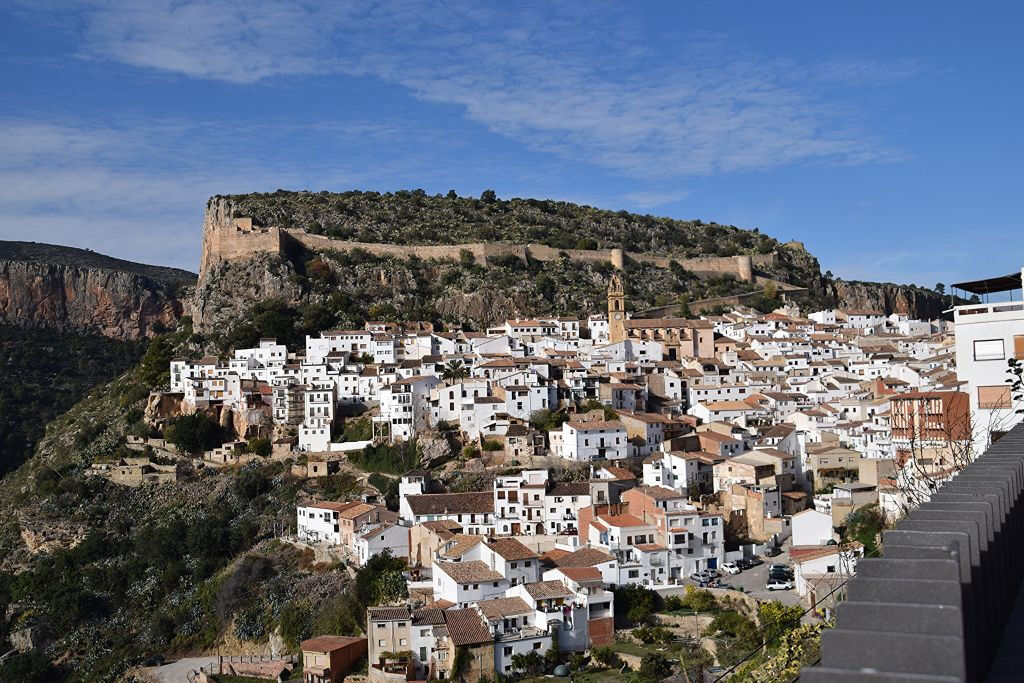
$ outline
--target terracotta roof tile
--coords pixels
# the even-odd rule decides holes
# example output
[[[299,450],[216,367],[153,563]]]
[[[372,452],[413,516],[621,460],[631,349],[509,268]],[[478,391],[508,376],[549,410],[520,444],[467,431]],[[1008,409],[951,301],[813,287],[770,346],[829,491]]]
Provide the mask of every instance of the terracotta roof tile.
[[[504,577],[499,573],[491,569],[482,561],[474,560],[472,561],[450,562],[446,561],[438,562],[437,567],[459,584],[502,581]]]
[[[357,642],[366,640],[365,638],[349,636],[343,636],[323,635],[303,641],[299,646],[302,651],[310,652],[327,653],[350,645]]]
[[[444,615],[448,630],[449,638],[455,646],[479,644],[493,641],[494,637],[486,623],[474,609],[445,610]]]
[[[601,550],[589,547],[586,547],[558,558],[552,558],[557,567],[589,567],[608,562],[613,561],[615,557]]]
[[[533,559],[538,559],[539,555],[519,541],[514,538],[498,538],[488,542],[487,546],[501,557],[507,561],[513,561]]]
[[[478,602],[477,606],[488,620],[494,620],[501,619],[513,616],[532,613],[533,609],[519,596],[492,599]]]
[[[494,512],[494,500],[491,492],[468,492],[466,493],[449,493],[409,495],[406,499],[414,515],[443,514],[478,514]]]
[[[553,580],[524,584],[525,589],[530,596],[536,600],[571,597],[576,594],[560,581]]]

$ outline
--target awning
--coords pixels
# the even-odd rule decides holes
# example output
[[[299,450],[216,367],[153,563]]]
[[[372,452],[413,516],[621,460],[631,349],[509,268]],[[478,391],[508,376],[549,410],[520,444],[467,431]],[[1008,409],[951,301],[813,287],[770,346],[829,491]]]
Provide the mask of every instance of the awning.
[[[997,292],[1009,291],[1022,288],[1021,272],[1017,272],[1012,274],[998,277],[952,284],[951,287],[957,289],[976,294],[985,294]]]

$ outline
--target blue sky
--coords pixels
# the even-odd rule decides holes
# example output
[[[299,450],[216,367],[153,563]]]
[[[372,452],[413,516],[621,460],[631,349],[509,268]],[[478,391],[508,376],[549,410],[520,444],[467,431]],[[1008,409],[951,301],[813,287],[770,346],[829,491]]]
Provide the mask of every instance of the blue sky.
[[[7,0],[0,9],[0,237],[83,246],[125,258],[190,268],[198,266],[202,207],[210,194],[285,189],[410,189],[475,195],[490,187],[501,196],[550,197],[605,207],[755,227],[782,240],[799,239],[838,276],[926,284],[1011,272],[1021,266],[1024,91],[1022,87],[1024,5],[1018,2],[797,3],[793,2],[488,3],[123,0],[48,2]]]

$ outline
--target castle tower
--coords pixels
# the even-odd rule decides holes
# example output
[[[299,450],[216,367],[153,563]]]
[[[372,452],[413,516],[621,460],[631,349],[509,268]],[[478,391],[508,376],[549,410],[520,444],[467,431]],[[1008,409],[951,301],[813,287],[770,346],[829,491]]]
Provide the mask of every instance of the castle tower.
[[[609,339],[610,343],[617,343],[626,340],[625,321],[626,317],[625,306],[625,294],[620,274],[616,272],[611,277],[608,290],[608,305]]]

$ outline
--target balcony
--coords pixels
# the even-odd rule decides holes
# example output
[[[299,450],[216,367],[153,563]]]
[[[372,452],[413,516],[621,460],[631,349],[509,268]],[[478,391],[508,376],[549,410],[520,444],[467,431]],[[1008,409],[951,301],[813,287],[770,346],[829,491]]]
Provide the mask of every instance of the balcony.
[[[530,626],[526,626],[519,628],[510,628],[505,630],[504,633],[497,633],[495,638],[499,641],[505,641],[516,640],[528,638],[533,638],[546,635],[547,631]]]

